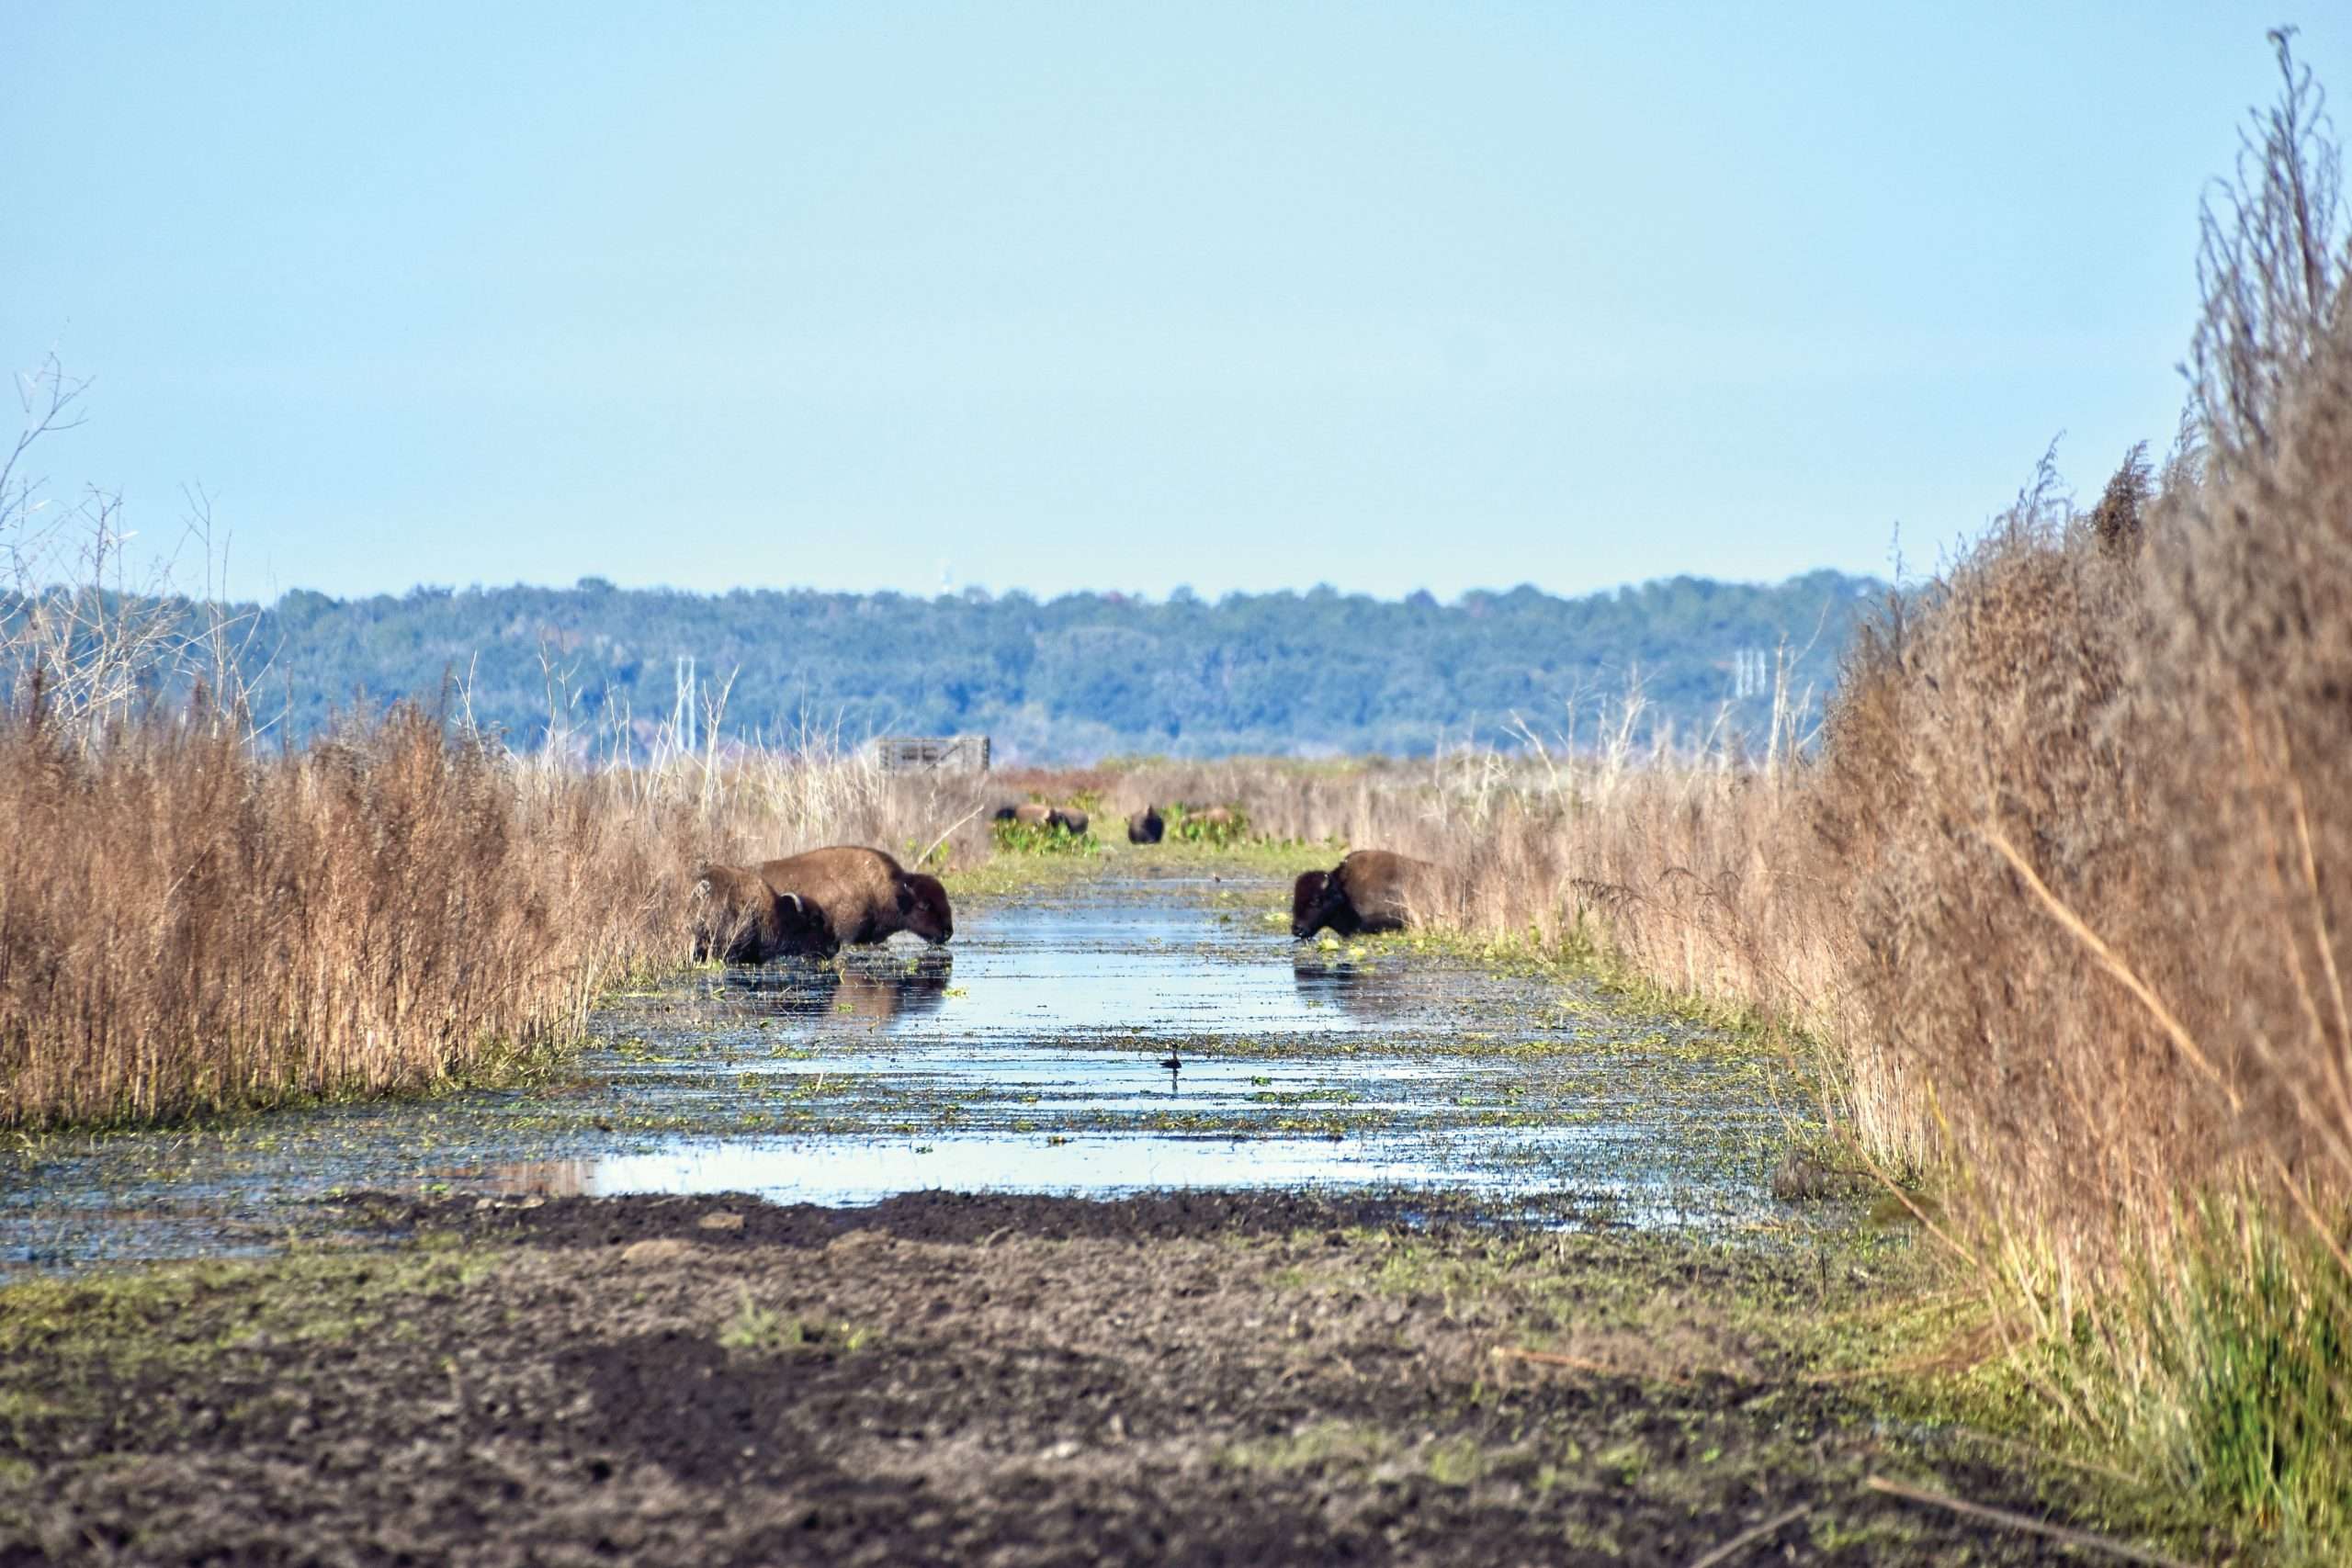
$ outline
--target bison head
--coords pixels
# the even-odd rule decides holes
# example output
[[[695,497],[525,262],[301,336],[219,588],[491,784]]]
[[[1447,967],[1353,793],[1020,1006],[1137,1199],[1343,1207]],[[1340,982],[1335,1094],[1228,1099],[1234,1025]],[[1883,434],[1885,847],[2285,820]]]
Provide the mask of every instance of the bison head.
[[[1335,906],[1344,901],[1344,894],[1336,887],[1329,872],[1310,871],[1298,875],[1294,886],[1292,931],[1295,939],[1310,937],[1329,922]]]
[[[830,931],[823,911],[797,893],[784,892],[775,895],[775,919],[778,933],[779,953],[799,953],[826,951],[830,942]]]
[[[904,929],[935,945],[951,940],[954,931],[952,912],[945,889],[937,877],[922,874],[907,874],[900,881],[898,891],[898,903]]]

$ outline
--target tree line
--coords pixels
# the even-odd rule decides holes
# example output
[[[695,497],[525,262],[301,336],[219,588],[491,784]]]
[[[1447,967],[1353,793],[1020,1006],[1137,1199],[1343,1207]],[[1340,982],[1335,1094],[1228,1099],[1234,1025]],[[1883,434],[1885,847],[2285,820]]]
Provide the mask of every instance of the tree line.
[[[1634,738],[1760,737],[1769,722],[1775,678],[1785,666],[1788,695],[1817,715],[1852,628],[1885,597],[1880,581],[1823,570],[1769,586],[1682,577],[1566,599],[1528,588],[1385,600],[1323,588],[1206,599],[1181,588],[1162,601],[1116,593],[940,595],[741,590],[713,596],[583,579],[571,587],[434,588],[345,600],[299,589],[271,604],[232,606],[238,662],[256,714],[299,740],[354,708],[417,698],[529,749],[558,730],[570,743],[649,750],[676,714],[679,660],[693,659],[704,729],[718,697],[727,738],[789,744],[818,735],[847,744],[877,733],[990,733],[1001,757],[1071,761],[1111,754],[1418,754],[1470,739],[1504,741],[1521,722],[1550,740],[1576,726],[1581,741],[1639,689]]]

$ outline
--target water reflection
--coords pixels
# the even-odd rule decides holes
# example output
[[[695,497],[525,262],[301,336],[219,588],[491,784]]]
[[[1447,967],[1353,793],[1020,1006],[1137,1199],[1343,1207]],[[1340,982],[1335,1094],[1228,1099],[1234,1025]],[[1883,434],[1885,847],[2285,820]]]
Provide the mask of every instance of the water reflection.
[[[1332,1007],[1353,1018],[1371,1020],[1394,1018],[1408,1010],[1416,998],[1405,981],[1404,965],[1394,964],[1368,964],[1331,956],[1322,950],[1302,947],[1293,953],[1294,982],[1300,1000],[1309,1007]]]
[[[1051,1138],[982,1133],[927,1134],[923,1139],[859,1137],[679,1140],[646,1152],[504,1167],[469,1186],[511,1195],[748,1194],[777,1201],[866,1204],[905,1191],[944,1189],[1109,1195],[1172,1187],[1227,1189],[1258,1186],[1382,1186],[1459,1179],[1460,1172],[1422,1139],[1382,1134],[1341,1143],[1316,1137],[1182,1138],[1088,1134]]]
[[[953,979],[953,956],[945,948],[932,948],[909,960],[887,955],[847,955],[834,964],[789,959],[756,968],[730,968],[713,987],[713,998],[724,1014],[810,1020],[839,1016],[886,1025],[936,1011],[947,997]]]
[[[493,1167],[478,1183],[482,1190],[503,1196],[569,1197],[591,1191],[590,1179],[597,1162],[590,1157],[518,1162]]]

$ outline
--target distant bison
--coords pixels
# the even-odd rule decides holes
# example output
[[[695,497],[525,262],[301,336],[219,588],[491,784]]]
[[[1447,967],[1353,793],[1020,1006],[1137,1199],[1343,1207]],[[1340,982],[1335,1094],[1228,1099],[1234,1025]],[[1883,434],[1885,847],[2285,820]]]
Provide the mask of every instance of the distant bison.
[[[1359,851],[1350,854],[1331,872],[1312,871],[1300,874],[1294,886],[1293,937],[1306,939],[1327,927],[1343,936],[1397,930],[1419,922],[1431,911],[1438,890],[1439,868],[1427,863],[1383,851]]]
[[[1074,837],[1084,836],[1090,825],[1090,817],[1084,810],[1073,807],[1054,807],[1049,816],[1049,824],[1065,831]]]
[[[909,931],[933,944],[948,942],[953,934],[952,912],[944,888],[936,877],[906,872],[891,855],[865,847],[836,846],[762,863],[758,874],[781,899],[797,899],[821,927],[824,938],[819,950],[829,954],[841,947],[878,943],[899,931]]]
[[[1053,809],[1042,804],[1027,803],[1002,806],[995,812],[995,820],[1001,823],[1012,823],[1023,827],[1043,828],[1048,826],[1053,817]]]
[[[1165,820],[1155,806],[1148,806],[1130,816],[1126,823],[1128,840],[1131,844],[1155,844],[1161,841],[1165,831]]]
[[[694,956],[698,962],[713,958],[730,964],[761,964],[782,955],[827,952],[829,940],[821,917],[797,895],[778,895],[756,870],[738,866],[707,865],[698,874],[694,889]]]
[[[1219,845],[1228,844],[1243,837],[1247,830],[1247,818],[1241,811],[1227,807],[1218,806],[1184,810],[1174,829],[1176,837],[1186,841]]]

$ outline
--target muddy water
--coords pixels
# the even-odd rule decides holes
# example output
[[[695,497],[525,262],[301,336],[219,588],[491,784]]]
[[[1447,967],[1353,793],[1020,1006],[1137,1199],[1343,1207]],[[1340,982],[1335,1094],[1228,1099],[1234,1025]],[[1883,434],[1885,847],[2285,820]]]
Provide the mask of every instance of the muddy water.
[[[0,1265],[61,1267],[96,1258],[266,1248],[334,1191],[365,1188],[515,1193],[749,1192],[783,1201],[855,1203],[922,1188],[1111,1195],[1163,1187],[1382,1187],[1465,1193],[1498,1213],[1633,1224],[1775,1230],[1792,1222],[1763,1192],[1766,1170],[1809,1113],[1809,1097],[1782,1066],[1689,1026],[1623,1015],[1556,979],[1504,976],[1379,942],[1305,947],[1289,942],[1272,885],[1203,881],[1108,885],[967,912],[950,948],[858,952],[836,967],[802,964],[697,976],[602,1009],[576,1077],[540,1089],[285,1113],[193,1130],[55,1142],[0,1168]]]

